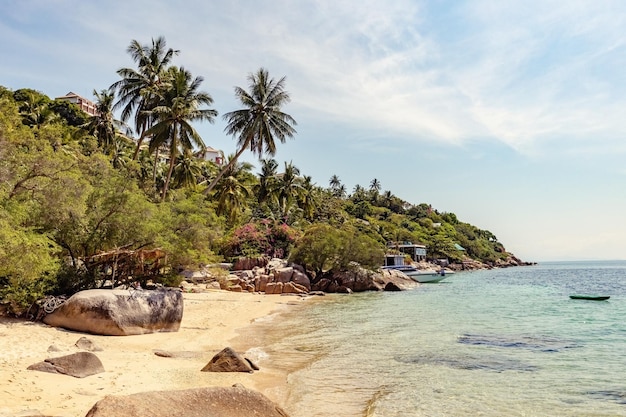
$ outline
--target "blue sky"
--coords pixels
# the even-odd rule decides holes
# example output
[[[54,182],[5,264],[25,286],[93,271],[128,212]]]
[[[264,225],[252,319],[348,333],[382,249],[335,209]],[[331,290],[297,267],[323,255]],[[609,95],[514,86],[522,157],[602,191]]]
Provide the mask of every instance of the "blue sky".
[[[174,62],[205,78],[202,88],[214,97],[214,108],[222,114],[239,108],[233,94],[233,86],[247,87],[247,75],[264,66],[275,79],[286,75],[286,87],[293,100],[284,110],[298,121],[296,138],[279,147],[276,158],[281,163],[291,161],[323,187],[336,174],[350,191],[357,183],[366,187],[376,177],[384,189],[414,204],[428,203],[441,212],[454,212],[459,219],[494,233],[507,249],[526,261],[626,259],[626,35],[626,1],[486,1],[407,0],[387,1],[185,1],[139,0],[100,2],[69,0],[5,0],[0,3],[0,84],[11,89],[29,87],[55,98],[71,91],[93,99],[92,91],[104,89],[117,80],[116,69],[134,66],[125,49],[133,38],[146,45],[153,37],[164,36],[169,46],[182,51]],[[232,154],[236,141],[224,134],[221,117],[216,123],[197,126],[206,144]]]

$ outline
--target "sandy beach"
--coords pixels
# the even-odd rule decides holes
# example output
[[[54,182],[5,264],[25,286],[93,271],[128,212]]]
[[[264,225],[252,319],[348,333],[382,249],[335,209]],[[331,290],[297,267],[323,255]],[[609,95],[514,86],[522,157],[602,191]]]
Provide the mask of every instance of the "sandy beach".
[[[84,417],[93,404],[107,395],[122,395],[148,391],[182,389],[195,387],[228,386],[238,383],[261,392],[280,404],[280,398],[272,398],[272,393],[281,392],[275,388],[286,383],[286,375],[263,366],[256,373],[221,373],[199,372],[215,354],[228,346],[243,354],[251,347],[246,344],[245,330],[254,321],[278,313],[303,302],[303,298],[247,293],[236,293],[218,290],[201,293],[184,293],[184,312],[180,330],[176,332],[129,336],[97,336],[55,328],[39,323],[0,318],[0,416],[29,416],[38,415],[70,417]],[[106,372],[84,378],[27,370],[28,366],[50,357],[61,356],[80,351],[75,344],[83,335],[91,340],[103,350],[95,353],[102,362]],[[154,354],[158,350],[176,353],[175,357],[161,357]],[[248,354],[249,359],[256,359]]]

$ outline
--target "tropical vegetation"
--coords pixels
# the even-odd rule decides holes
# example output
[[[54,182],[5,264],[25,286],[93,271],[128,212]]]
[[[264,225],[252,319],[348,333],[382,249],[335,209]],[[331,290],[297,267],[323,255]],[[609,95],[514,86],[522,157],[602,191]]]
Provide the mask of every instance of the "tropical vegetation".
[[[285,77],[275,80],[264,67],[248,76],[248,90],[236,86],[235,93],[243,108],[224,114],[227,125],[224,133],[235,138],[237,150],[221,164],[200,158],[205,144],[193,124],[214,121],[218,115],[210,95],[200,87],[204,80],[172,62],[178,51],[166,48],[164,38],[156,38],[148,46],[132,40],[128,50],[137,68],[119,69],[120,80],[105,90],[94,90],[98,114],[89,117],[75,105],[27,88],[13,91],[0,86],[0,303],[17,315],[46,294],[70,294],[80,290],[102,286],[116,273],[100,261],[105,253],[159,250],[168,255],[159,262],[157,276],[134,273],[133,280],[151,279],[176,286],[180,271],[244,257],[282,257],[301,264],[317,277],[357,265],[373,268],[381,265],[388,242],[407,241],[427,245],[429,258],[447,258],[452,262],[469,258],[492,263],[509,255],[491,232],[457,220],[456,214],[437,211],[427,204],[411,204],[383,188],[379,180],[373,178],[367,187],[357,185],[350,194],[337,175],[332,174],[327,186],[317,184],[291,161],[281,164],[274,159],[278,143],[295,136],[296,119],[283,111],[290,98]],[[247,150],[260,159],[258,168],[239,157]],[[120,121],[113,115],[120,111]]]

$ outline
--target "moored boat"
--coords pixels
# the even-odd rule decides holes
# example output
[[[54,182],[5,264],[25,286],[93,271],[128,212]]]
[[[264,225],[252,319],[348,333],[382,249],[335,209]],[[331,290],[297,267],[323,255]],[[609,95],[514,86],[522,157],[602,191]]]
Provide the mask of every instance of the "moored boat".
[[[392,269],[400,271],[415,281],[421,283],[434,283],[439,282],[446,278],[446,276],[454,273],[454,271],[448,270],[443,269],[439,271],[429,270],[422,270],[418,269],[411,265],[392,265],[388,266],[384,266],[383,269]]]
[[[570,295],[571,300],[572,299],[586,300],[599,301],[603,301],[607,300],[611,297],[610,296],[602,295],[595,295],[579,294]]]

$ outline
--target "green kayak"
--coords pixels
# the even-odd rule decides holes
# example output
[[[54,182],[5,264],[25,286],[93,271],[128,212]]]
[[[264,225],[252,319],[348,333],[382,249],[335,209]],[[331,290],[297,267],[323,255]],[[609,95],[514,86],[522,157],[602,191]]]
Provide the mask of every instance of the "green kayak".
[[[588,300],[601,301],[608,300],[611,296],[591,295],[570,295],[571,300],[572,299],[577,299]]]

